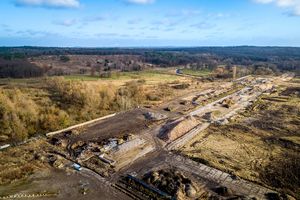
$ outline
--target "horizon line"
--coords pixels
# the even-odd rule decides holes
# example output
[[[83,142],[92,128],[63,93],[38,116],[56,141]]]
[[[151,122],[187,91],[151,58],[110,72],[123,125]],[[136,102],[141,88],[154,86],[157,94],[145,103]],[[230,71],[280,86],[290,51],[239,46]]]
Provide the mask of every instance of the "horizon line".
[[[141,49],[145,48],[150,49],[167,48],[165,49],[172,48],[220,48],[240,47],[251,47],[270,48],[300,48],[300,46],[274,45],[275,46],[267,45],[218,45],[206,46],[208,45],[200,46],[179,46],[173,45],[175,46],[170,45],[160,46],[96,46],[92,47],[84,46],[49,46],[29,45],[11,46],[7,46],[3,45],[5,46],[0,46],[0,48],[72,48],[91,49],[106,49],[110,48],[119,49]]]

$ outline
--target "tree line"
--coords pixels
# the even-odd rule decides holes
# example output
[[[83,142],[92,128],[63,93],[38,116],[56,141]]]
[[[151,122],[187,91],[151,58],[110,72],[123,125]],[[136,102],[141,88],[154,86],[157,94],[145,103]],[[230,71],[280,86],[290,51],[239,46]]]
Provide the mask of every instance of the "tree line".
[[[0,78],[23,78],[38,77],[43,76],[44,72],[43,69],[25,60],[21,59],[11,60],[0,59]]]
[[[240,65],[250,67],[255,67],[259,65],[264,68],[273,69],[281,71],[293,71],[300,74],[300,48],[294,47],[266,47],[244,46],[237,47],[206,47],[184,48],[67,48],[45,47],[0,47],[0,77],[8,77],[17,78],[41,76],[43,75],[43,70],[27,61],[28,58],[36,56],[47,55],[56,55],[60,56],[62,62],[68,62],[68,55],[139,55],[142,61],[148,63],[161,67],[166,67],[179,66],[193,64],[194,68],[198,69],[205,68],[214,69],[219,65]]]

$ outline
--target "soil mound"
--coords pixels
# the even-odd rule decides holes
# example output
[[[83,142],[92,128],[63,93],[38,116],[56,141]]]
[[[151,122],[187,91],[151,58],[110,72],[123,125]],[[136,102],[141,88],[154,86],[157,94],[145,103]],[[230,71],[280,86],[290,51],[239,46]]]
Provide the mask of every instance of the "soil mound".
[[[144,115],[147,120],[151,120],[156,121],[162,120],[167,118],[167,116],[159,113],[148,112],[144,114]]]
[[[204,198],[200,198],[208,195],[207,189],[202,185],[198,185],[190,179],[180,172],[175,170],[176,169],[162,169],[162,170],[150,172],[144,175],[143,180],[144,181],[148,184],[174,197],[179,200],[188,199],[194,199],[198,197],[202,200]]]
[[[193,117],[189,116],[183,119],[174,121],[167,124],[161,129],[159,136],[159,138],[167,142],[169,142],[173,141],[182,136],[188,132],[200,123],[200,121]]]

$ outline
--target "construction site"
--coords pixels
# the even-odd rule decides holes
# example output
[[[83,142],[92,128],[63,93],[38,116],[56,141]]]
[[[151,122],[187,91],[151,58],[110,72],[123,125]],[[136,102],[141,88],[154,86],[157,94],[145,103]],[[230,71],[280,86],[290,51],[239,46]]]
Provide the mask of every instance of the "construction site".
[[[35,162],[37,167],[29,175],[28,181],[11,185],[6,187],[0,186],[0,199],[26,199],[35,194],[36,198],[49,199],[118,199],[168,199],[172,200],[225,199],[299,199],[300,189],[296,185],[284,187],[279,184],[288,180],[281,180],[286,174],[275,174],[284,169],[277,169],[281,162],[279,155],[291,153],[299,160],[300,139],[299,130],[299,78],[295,78],[293,74],[286,74],[279,76],[262,77],[248,76],[221,84],[207,82],[202,90],[182,95],[159,106],[143,107],[115,114],[109,117],[81,126],[48,134],[46,138],[41,138],[23,145],[24,150],[25,162]],[[1,152],[1,155],[10,154],[14,151],[18,152],[12,148]],[[272,119],[277,126],[268,126],[267,122]],[[299,167],[293,171],[295,177],[299,176]],[[278,176],[278,181],[271,180],[269,176]],[[273,110],[276,106],[281,109],[279,114]],[[294,166],[286,162],[284,166]],[[290,112],[289,119],[284,118]],[[273,117],[282,122],[274,121]]]

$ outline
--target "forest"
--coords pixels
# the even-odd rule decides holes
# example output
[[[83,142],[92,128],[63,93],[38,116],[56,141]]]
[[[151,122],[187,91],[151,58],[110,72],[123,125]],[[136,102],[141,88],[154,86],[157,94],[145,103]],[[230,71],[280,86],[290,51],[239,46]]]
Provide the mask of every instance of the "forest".
[[[262,67],[268,68],[277,71],[293,71],[299,74],[300,62],[300,48],[292,47],[260,47],[250,46],[228,47],[206,47],[184,48],[67,48],[45,47],[23,47],[0,47],[0,77],[10,77],[15,78],[43,76],[43,71],[36,66],[29,62],[29,58],[50,55],[48,56],[55,55],[60,56],[65,60],[60,60],[63,62],[68,62],[68,55],[117,55],[138,56],[142,62],[149,63],[159,67],[185,66],[191,64],[197,69],[205,68],[214,69],[220,65],[238,65],[257,68]]]

